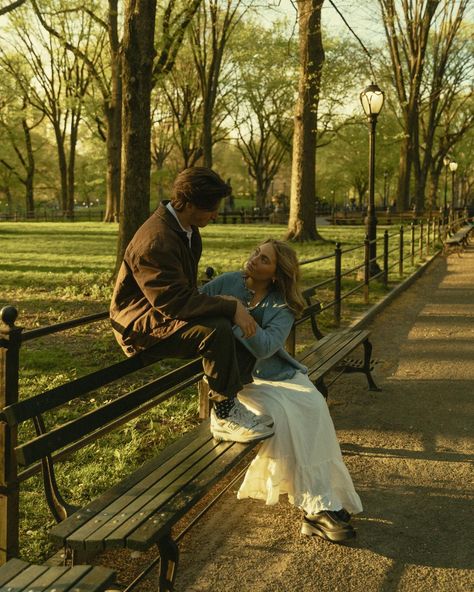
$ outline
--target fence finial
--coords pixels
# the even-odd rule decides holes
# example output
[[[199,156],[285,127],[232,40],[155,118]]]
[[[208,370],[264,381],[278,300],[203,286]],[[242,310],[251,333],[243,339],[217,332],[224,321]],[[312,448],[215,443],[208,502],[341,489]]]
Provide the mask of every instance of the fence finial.
[[[16,308],[12,306],[4,306],[0,311],[0,317],[3,322],[10,327],[13,327],[18,316],[18,312]]]

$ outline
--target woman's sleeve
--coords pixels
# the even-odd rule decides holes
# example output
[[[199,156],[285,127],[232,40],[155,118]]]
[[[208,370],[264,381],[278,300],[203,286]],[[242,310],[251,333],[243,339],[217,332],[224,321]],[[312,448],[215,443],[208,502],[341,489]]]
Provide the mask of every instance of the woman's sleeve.
[[[263,328],[257,325],[257,331],[255,336],[248,338],[244,338],[241,329],[237,326],[233,327],[234,334],[237,339],[258,359],[266,358],[270,357],[283,347],[294,323],[294,316],[287,307],[281,307],[273,317],[268,325]]]
[[[210,296],[217,296],[225,294],[223,291],[224,278],[225,274],[221,274],[215,278],[210,281],[199,287],[199,291]]]

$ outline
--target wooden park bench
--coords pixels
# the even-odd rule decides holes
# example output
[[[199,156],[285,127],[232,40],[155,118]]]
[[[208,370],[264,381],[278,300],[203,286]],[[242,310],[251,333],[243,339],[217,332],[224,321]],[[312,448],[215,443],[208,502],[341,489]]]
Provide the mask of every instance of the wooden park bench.
[[[101,592],[105,590],[114,582],[115,574],[113,570],[99,566],[78,565],[72,567],[36,565],[15,558],[0,567],[0,592],[53,592],[53,589],[57,592]]]
[[[160,563],[158,590],[172,591],[179,557],[178,540],[234,481],[227,484],[177,537],[172,531],[176,523],[201,501],[216,484],[241,462],[258,443],[241,444],[215,441],[210,434],[209,419],[204,419],[199,426],[184,434],[164,450],[102,495],[80,509],[72,507],[63,497],[56,484],[54,460],[89,443],[200,381],[203,376],[201,359],[193,360],[130,391],[74,419],[61,424],[61,414],[57,414],[52,429],[45,429],[44,416],[75,401],[85,400],[97,389],[115,382],[157,362],[147,351],[23,400],[6,405],[0,413],[0,420],[6,423],[10,432],[3,441],[15,443],[17,426],[33,420],[37,436],[14,446],[14,451],[6,451],[5,458],[13,458],[20,467],[28,467],[41,462],[46,498],[53,515],[59,523],[51,529],[51,539],[65,550],[65,556],[73,565],[107,549],[125,548],[141,552],[157,545],[159,554],[153,565]],[[327,396],[326,376],[331,370],[364,372],[371,390],[377,389],[371,375],[369,331],[343,331],[323,337],[317,328],[316,317],[320,309],[319,303],[312,301],[316,290],[311,289],[304,292],[308,305],[300,322],[310,320],[317,341],[301,355],[300,360],[308,366],[310,376],[322,393]],[[20,331],[15,325],[16,310],[5,306],[0,316],[9,329],[0,332],[0,348],[17,347],[8,353],[17,369],[21,338],[11,338]],[[360,345],[364,347],[364,360],[351,364],[346,357]],[[201,417],[208,416],[208,399],[202,387]],[[106,318],[106,314],[93,315],[93,321]],[[4,489],[13,491],[17,485],[11,483]],[[23,333],[24,340],[38,329]],[[149,573],[150,566],[141,575]]]
[[[373,363],[372,356],[372,345],[369,339],[370,334],[369,330],[342,330],[323,335],[319,328],[317,318],[322,308],[321,303],[317,300],[316,287],[310,287],[302,292],[307,304],[301,318],[296,321],[287,343],[287,350],[295,356],[296,336],[296,330],[298,326],[309,320],[315,341],[297,356],[298,361],[307,367],[309,377],[324,397],[328,398],[328,387],[332,384],[344,373],[357,372],[365,374],[370,391],[379,391],[372,375]],[[363,359],[354,359],[349,357],[361,345],[363,349]],[[328,377],[331,381],[327,383]]]
[[[467,246],[469,242],[469,236],[474,226],[470,224],[466,224],[450,236],[447,236],[443,241],[443,253],[446,257],[451,250],[456,251],[459,257]]]

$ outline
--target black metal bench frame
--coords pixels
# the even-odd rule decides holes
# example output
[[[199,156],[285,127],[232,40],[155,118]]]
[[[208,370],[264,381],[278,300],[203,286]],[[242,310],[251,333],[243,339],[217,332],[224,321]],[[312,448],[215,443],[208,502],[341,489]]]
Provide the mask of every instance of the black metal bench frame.
[[[371,357],[372,353],[372,345],[369,339],[370,331],[345,329],[341,331],[337,331],[324,335],[319,328],[317,318],[322,308],[321,304],[317,299],[316,288],[309,288],[302,292],[307,304],[301,318],[296,321],[287,343],[287,350],[295,356],[296,330],[299,325],[309,320],[315,340],[313,344],[302,352],[297,359],[308,368],[308,374],[311,380],[327,400],[328,394],[328,387],[336,381],[342,374],[354,372],[363,373],[366,377],[370,391],[380,391],[373,378],[372,373],[374,362]],[[354,359],[347,357],[360,346],[363,346],[363,359]],[[326,381],[331,376],[330,383]]]
[[[452,236],[446,237],[443,241],[443,253],[446,257],[448,255],[451,249],[455,250],[460,258],[461,254],[469,244],[469,237],[473,227],[471,224],[467,224],[455,232]]]

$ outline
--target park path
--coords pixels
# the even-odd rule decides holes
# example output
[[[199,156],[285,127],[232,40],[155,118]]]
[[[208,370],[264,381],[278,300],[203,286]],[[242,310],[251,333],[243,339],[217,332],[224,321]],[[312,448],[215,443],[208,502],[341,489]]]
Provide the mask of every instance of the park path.
[[[371,325],[375,357],[378,361],[376,375],[382,393],[368,393],[360,376],[346,375],[333,386],[329,403],[346,461],[366,510],[353,521],[359,536],[351,546],[337,546],[318,539],[303,538],[299,533],[300,512],[285,502],[269,507],[253,500],[236,500],[234,486],[182,542],[182,552],[176,587],[177,592],[463,592],[474,591],[474,547],[472,523],[473,444],[472,437],[472,400],[474,380],[474,247],[461,256],[438,257],[421,277],[375,318]]]

